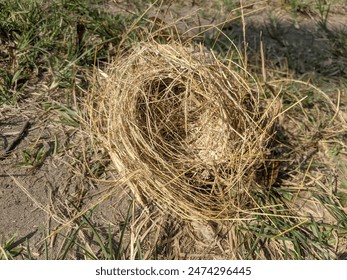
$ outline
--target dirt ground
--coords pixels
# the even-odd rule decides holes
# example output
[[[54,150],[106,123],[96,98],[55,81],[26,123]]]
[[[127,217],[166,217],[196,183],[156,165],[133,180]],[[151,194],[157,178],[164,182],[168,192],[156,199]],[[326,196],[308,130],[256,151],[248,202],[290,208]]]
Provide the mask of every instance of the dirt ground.
[[[28,239],[31,249],[31,254],[36,258],[45,258],[45,252],[50,260],[61,256],[65,242],[63,238],[74,230],[68,227],[61,229],[59,237],[47,239],[48,246],[44,240],[50,233],[68,223],[77,224],[77,219],[69,222],[82,209],[86,209],[108,193],[109,188],[116,180],[110,169],[97,177],[94,172],[98,172],[98,163],[108,166],[104,151],[92,151],[89,137],[79,128],[65,125],[56,110],[46,110],[41,105],[49,100],[54,104],[54,94],[47,97],[50,91],[45,83],[36,83],[28,88],[29,98],[15,105],[1,105],[0,113],[0,245],[16,234],[16,244],[25,247]],[[272,0],[259,3],[259,1],[245,1],[246,37],[249,65],[261,67],[260,47],[262,41],[265,58],[266,68],[276,69],[285,72],[291,71],[295,77],[310,79],[321,79],[323,87],[329,90],[329,81],[339,84],[346,83],[347,71],[347,56],[339,46],[339,42],[347,38],[336,34],[347,34],[347,7],[344,1],[335,2],[331,7],[327,25],[332,32],[321,29],[318,23],[320,19],[318,12],[301,5],[295,12],[287,5]],[[199,28],[192,30],[193,27],[210,24],[219,24],[221,30],[237,45],[243,48],[244,44],[242,23],[238,20],[223,23],[223,21],[240,16],[240,10],[228,13],[221,1],[200,1],[175,1],[169,13],[161,18],[166,23],[185,17],[179,27],[190,35],[199,32]],[[130,193],[121,189],[105,197],[103,202],[97,206],[91,219],[96,227],[107,237],[108,225],[112,224],[115,235],[120,236],[122,232],[121,222],[125,222],[128,209],[134,199]],[[159,255],[180,258],[192,258],[200,256],[199,250],[187,252],[176,244],[167,241],[159,250]],[[130,1],[110,1],[105,8],[112,13],[127,13],[136,11],[136,4],[126,4]],[[194,227],[183,222],[176,224],[165,221],[169,217],[161,217],[160,224],[166,229],[158,235],[163,239],[169,240],[178,227]],[[347,112],[347,94],[346,87],[341,90],[341,111]],[[216,225],[205,227],[206,232],[198,230],[201,239],[209,239]],[[220,258],[227,257],[215,249],[204,255],[210,258]],[[205,34],[205,41],[213,43],[217,32],[211,31]],[[219,42],[221,49],[228,49],[230,41],[223,36]],[[141,206],[136,204],[134,222],[141,217]],[[69,253],[68,258],[81,258],[79,250]],[[93,240],[93,234],[86,234],[80,238]],[[167,5],[163,5],[159,14],[164,12]],[[192,241],[195,237],[182,237]],[[150,238],[143,244],[149,246]],[[73,201],[75,208],[67,203]],[[87,167],[95,166],[95,170],[91,170]],[[124,234],[131,240],[129,233]],[[89,149],[92,153],[84,154]],[[157,14],[155,10],[149,13]],[[148,252],[149,257],[154,252]],[[131,254],[125,257],[135,257]],[[12,143],[14,148],[9,149]]]

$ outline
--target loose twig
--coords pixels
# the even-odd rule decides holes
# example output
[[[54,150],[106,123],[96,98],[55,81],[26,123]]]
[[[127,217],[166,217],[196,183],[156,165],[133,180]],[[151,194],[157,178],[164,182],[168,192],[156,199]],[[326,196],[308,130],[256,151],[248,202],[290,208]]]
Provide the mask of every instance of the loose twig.
[[[3,153],[3,154],[0,155],[0,160],[1,160],[5,159],[14,148],[18,145],[25,135],[28,129],[30,124],[29,121],[26,121],[22,127],[22,128],[18,134],[12,142],[7,147]]]

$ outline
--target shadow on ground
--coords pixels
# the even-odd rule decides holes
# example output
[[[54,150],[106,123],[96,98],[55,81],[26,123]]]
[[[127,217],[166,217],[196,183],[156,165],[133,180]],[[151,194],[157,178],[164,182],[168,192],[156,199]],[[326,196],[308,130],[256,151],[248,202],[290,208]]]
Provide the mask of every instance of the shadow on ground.
[[[272,68],[293,70],[296,74],[301,75],[312,72],[327,77],[346,76],[347,72],[347,16],[342,24],[324,25],[317,21],[304,19],[294,22],[293,20],[285,19],[274,22],[273,20],[259,19],[246,25],[246,40],[247,44],[248,58],[251,64],[256,64],[260,61],[261,43],[262,41],[266,64],[271,63]],[[225,25],[222,29],[226,36],[220,36],[217,46],[221,50],[228,51],[231,39],[239,48],[244,49],[244,39],[242,25],[237,22],[233,22]],[[216,38],[209,36],[207,43],[214,42]]]

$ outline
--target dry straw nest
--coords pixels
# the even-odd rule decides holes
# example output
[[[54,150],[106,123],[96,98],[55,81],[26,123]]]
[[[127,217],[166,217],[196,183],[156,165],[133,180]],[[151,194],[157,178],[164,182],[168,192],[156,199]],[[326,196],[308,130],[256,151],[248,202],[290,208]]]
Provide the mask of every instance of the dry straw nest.
[[[210,220],[236,218],[252,206],[251,191],[259,185],[259,170],[263,169],[267,157],[275,123],[276,113],[273,107],[260,104],[258,93],[251,90],[245,79],[240,76],[245,73],[234,65],[227,66],[216,58],[213,54],[200,47],[184,46],[177,44],[160,44],[152,42],[142,42],[118,55],[104,72],[99,72],[88,102],[90,128],[99,145],[108,151],[119,176],[129,176],[128,184],[135,192],[141,201],[146,203],[153,201],[163,209],[168,209],[185,218]]]

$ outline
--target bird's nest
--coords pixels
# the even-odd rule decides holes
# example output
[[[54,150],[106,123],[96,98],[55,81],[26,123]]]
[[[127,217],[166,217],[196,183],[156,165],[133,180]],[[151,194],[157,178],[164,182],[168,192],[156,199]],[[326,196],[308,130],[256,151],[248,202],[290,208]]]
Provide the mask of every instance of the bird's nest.
[[[231,219],[253,207],[251,198],[253,190],[260,185],[259,170],[263,170],[269,155],[278,111],[273,104],[268,105],[260,100],[258,92],[251,89],[244,70],[232,63],[228,66],[219,60],[210,52],[200,47],[143,42],[118,55],[105,71],[99,73],[90,94],[88,102],[88,124],[98,144],[108,151],[119,176],[129,176],[128,184],[143,202],[153,201],[163,209],[168,209],[185,218],[210,220],[217,219]]]

